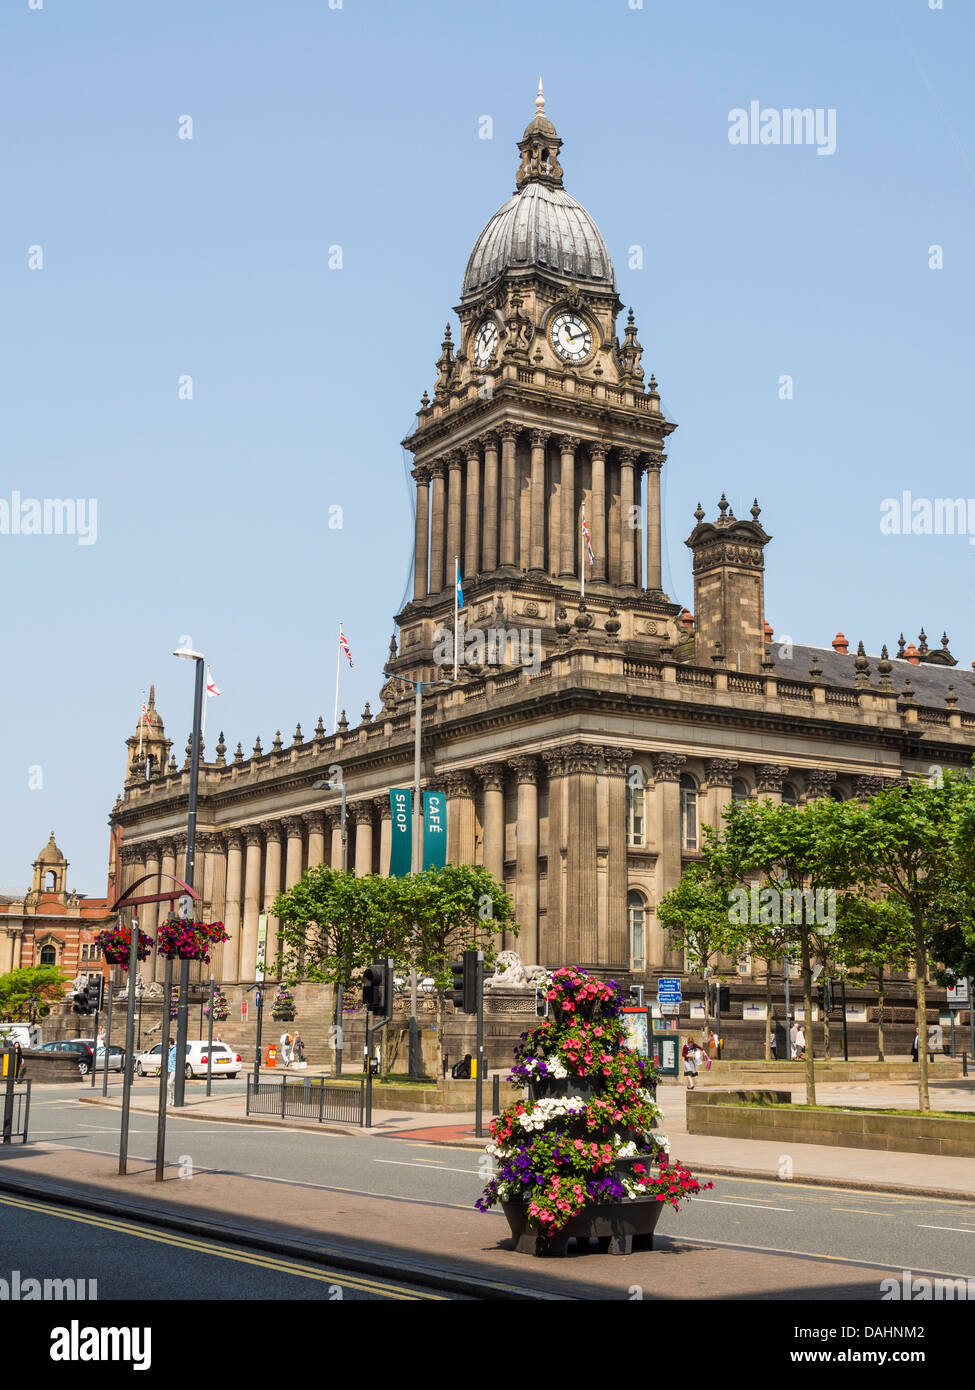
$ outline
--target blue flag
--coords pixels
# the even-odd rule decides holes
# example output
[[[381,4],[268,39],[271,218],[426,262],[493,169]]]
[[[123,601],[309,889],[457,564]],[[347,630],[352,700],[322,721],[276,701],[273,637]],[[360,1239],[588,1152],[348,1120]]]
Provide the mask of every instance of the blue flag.
[[[459,567],[459,560],[455,560],[456,574],[456,590],[457,604],[459,608],[463,608],[464,604],[464,598]]]

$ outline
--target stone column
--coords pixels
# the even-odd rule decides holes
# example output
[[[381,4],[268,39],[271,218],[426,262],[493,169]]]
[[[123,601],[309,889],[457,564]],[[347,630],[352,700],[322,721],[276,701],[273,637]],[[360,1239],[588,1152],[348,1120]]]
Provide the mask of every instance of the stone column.
[[[498,456],[499,438],[496,432],[491,431],[482,436],[485,457],[484,464],[483,543],[482,571],[489,573],[496,569],[498,562],[498,505],[499,501],[498,480]]]
[[[719,832],[724,830],[723,812],[731,801],[731,789],[733,775],[738,766],[737,760],[716,758],[710,760],[707,766],[708,807],[710,824]],[[703,827],[704,819],[699,805],[699,823]],[[703,843],[703,830],[699,841]]]
[[[546,572],[545,539],[545,464],[548,432],[540,429],[533,429],[530,434],[531,446],[531,475],[530,568],[541,573]]]
[[[430,470],[427,466],[416,466],[411,473],[417,484],[416,518],[415,525],[414,583],[413,594],[414,601],[425,599],[427,595],[429,529],[430,519],[430,498],[429,494]]]
[[[531,755],[519,755],[509,760],[509,765],[515,773],[518,785],[517,808],[515,915],[521,929],[520,941],[524,941],[531,963],[538,963],[540,948],[538,925],[538,758]]]
[[[630,448],[620,449],[621,483],[620,532],[620,584],[625,587],[635,587],[635,573],[634,554],[635,531],[631,524],[634,502],[634,470],[638,457],[638,451]]]
[[[567,962],[565,938],[563,869],[564,827],[563,810],[565,755],[561,750],[544,751],[541,756],[546,768],[548,779],[548,837],[545,849],[547,861],[547,894],[544,936],[541,944],[540,963],[550,967]]]
[[[177,846],[175,837],[170,837],[161,841],[160,892],[176,888],[172,880],[176,873],[176,864]],[[151,962],[152,978],[157,981],[163,981],[165,970],[165,957],[159,956],[154,946]],[[168,915],[169,903],[161,902],[157,907],[157,925]]]
[[[662,588],[662,526],[660,485],[661,481],[661,470],[665,457],[661,454],[659,458],[648,459],[647,512],[646,525],[647,537],[646,589],[651,592],[659,592]]]
[[[642,589],[644,512],[642,479],[646,466],[644,458],[641,454],[634,467],[634,502],[637,520],[634,532],[634,581],[637,588]]]
[[[292,888],[302,877],[303,843],[303,826],[301,818],[297,816],[286,817],[283,823],[287,841],[284,885],[286,890]]]
[[[354,869],[356,877],[362,877],[371,874],[373,870],[373,807],[371,801],[352,802],[348,807],[348,815],[354,822],[356,830]]]
[[[632,749],[603,749],[608,789],[608,854],[607,867],[608,889],[608,908],[605,943],[601,943],[600,960],[614,970],[628,970],[630,966],[628,943],[627,894],[626,774],[633,757]]]
[[[444,779],[447,795],[447,839],[446,860],[452,864],[473,864],[475,847],[474,788],[473,774],[468,771],[455,771],[447,773]]]
[[[591,442],[589,446],[592,471],[592,511],[591,530],[594,558],[592,569],[592,580],[607,580],[606,511],[606,486],[605,469],[607,446],[597,442]]]
[[[176,836],[176,875],[182,882],[186,882],[186,861],[187,835],[183,833]]]
[[[683,754],[659,753],[654,756],[654,785],[653,806],[655,837],[658,852],[655,901],[659,901],[661,897],[678,883],[681,875],[680,805],[679,780],[687,757]],[[648,967],[682,970],[683,966],[682,952],[670,949],[666,933],[655,920],[647,937]]]
[[[516,563],[515,543],[517,494],[516,483],[516,444],[519,431],[515,425],[503,425],[499,432],[502,444],[501,508],[501,565],[513,568]]]
[[[265,834],[266,849],[265,856],[265,874],[263,904],[263,911],[269,912],[274,901],[281,889],[282,875],[282,842],[283,826],[280,821],[263,822],[262,828]]]
[[[341,819],[340,807],[331,807],[325,813],[326,819],[331,829],[330,854],[330,867],[336,870],[340,870],[342,866],[342,851],[340,819]]]
[[[225,835],[227,851],[226,895],[224,913],[224,925],[231,939],[223,946],[223,975],[227,981],[241,980],[242,916],[243,851],[243,836],[239,829],[229,829]]]
[[[452,587],[455,581],[455,556],[459,560],[461,556],[462,518],[463,456],[458,449],[446,454],[446,460],[448,471],[448,515],[446,561],[446,579],[444,587]]]
[[[477,769],[483,788],[483,825],[484,829],[483,866],[499,883],[504,884],[504,766],[497,762]]]
[[[203,863],[204,896],[210,907],[210,921],[225,922],[227,865],[227,849],[222,835],[212,832],[201,839],[201,851],[205,856]],[[218,981],[226,978],[226,960],[228,950],[235,949],[230,941],[217,946],[211,957],[210,964],[201,966],[201,978],[205,983],[211,971]]]
[[[379,817],[380,825],[379,874],[384,877],[389,877],[391,854],[392,832],[391,807],[389,793],[385,795],[374,798],[373,802],[374,814]]]
[[[17,970],[21,968],[23,948],[23,939],[24,933],[23,928],[17,928],[12,931],[12,957],[11,970]]]
[[[462,558],[462,574],[472,579],[479,572],[480,558],[481,523],[480,506],[480,445],[478,440],[468,442],[466,456],[466,509],[465,532],[465,552]]]
[[[445,585],[445,535],[446,525],[445,484],[446,466],[443,461],[437,461],[429,466],[432,479],[432,512],[431,531],[429,592],[434,595],[441,593]]]
[[[760,765],[757,770],[757,787],[759,795],[775,804],[782,804],[782,787],[784,779],[789,773],[789,767],[777,765]]]
[[[246,855],[244,869],[243,912],[239,966],[241,980],[251,982],[255,979],[257,952],[258,918],[262,910],[263,894],[261,879],[261,865],[263,838],[259,825],[252,824],[243,828],[243,835],[246,846]]]
[[[153,893],[160,892],[161,846],[156,842],[152,842],[146,846],[146,872],[151,876],[144,888],[145,893]],[[142,905],[140,918],[143,931],[151,934],[155,931],[159,918],[160,903],[147,903]]]
[[[559,441],[561,460],[561,484],[560,557],[559,574],[564,577],[575,576],[575,559],[578,549],[576,541],[575,488],[575,451],[579,439],[570,435],[563,435]]]
[[[566,840],[567,844],[566,911],[566,937],[567,959],[582,966],[597,966],[596,827],[596,770],[601,751],[598,745],[575,743],[566,748],[566,773],[568,781]]]
[[[323,811],[318,810],[307,813],[303,818],[308,832],[308,868],[317,867],[325,862],[325,815]]]

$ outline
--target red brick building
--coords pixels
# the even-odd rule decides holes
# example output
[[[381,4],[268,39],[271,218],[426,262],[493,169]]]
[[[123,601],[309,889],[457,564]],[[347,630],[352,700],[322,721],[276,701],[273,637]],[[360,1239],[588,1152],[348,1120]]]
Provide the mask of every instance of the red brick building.
[[[108,897],[92,898],[67,888],[66,877],[68,862],[57,845],[52,831],[49,841],[33,864],[32,888],[20,898],[0,897],[0,974],[37,965],[57,965],[70,980],[80,974],[108,973],[94,942],[96,935],[110,920]]]

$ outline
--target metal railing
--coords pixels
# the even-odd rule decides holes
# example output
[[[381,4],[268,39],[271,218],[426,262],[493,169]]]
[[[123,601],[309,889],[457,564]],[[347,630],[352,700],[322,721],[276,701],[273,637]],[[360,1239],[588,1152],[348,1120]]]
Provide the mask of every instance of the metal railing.
[[[27,1144],[28,1138],[31,1080],[26,1080],[16,1083],[12,1089],[6,1088],[0,1091],[0,1113],[2,1113],[2,1144],[10,1144],[15,1136],[19,1136],[22,1143]]]
[[[362,1126],[365,1120],[365,1078],[355,1086],[328,1084],[323,1078],[315,1077],[262,1081],[256,1083],[248,1076],[246,1095],[246,1115],[258,1114],[297,1118],[315,1119],[319,1122],[334,1121]]]

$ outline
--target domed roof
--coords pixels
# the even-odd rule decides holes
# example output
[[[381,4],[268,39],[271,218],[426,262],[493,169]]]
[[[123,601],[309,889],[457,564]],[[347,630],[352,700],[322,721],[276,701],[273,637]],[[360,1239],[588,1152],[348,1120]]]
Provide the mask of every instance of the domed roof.
[[[610,254],[595,222],[579,202],[564,190],[558,154],[562,143],[544,110],[544,98],[540,79],[535,114],[518,145],[522,158],[516,177],[517,192],[494,214],[479,236],[467,264],[462,287],[462,298],[477,292],[497,279],[505,270],[537,267],[566,279],[615,291],[615,277]]]
[[[608,290],[615,290],[614,270],[608,250],[596,224],[583,206],[562,188],[539,182],[528,182],[492,216],[476,241],[465,271],[461,296],[466,296],[487,286],[506,269],[536,266],[574,281],[596,284]]]
[[[48,844],[42,849],[35,863],[60,863],[64,862],[64,856],[56,844],[53,830],[52,830]]]

